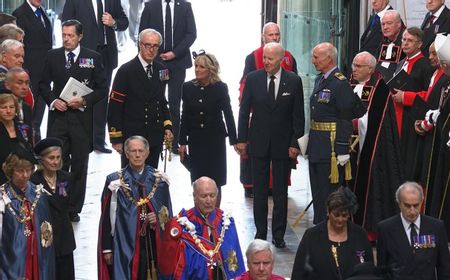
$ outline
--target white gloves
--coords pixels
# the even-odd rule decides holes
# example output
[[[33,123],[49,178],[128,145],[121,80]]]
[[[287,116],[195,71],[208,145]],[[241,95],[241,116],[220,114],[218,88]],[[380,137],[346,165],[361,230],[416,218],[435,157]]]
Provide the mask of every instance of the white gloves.
[[[345,154],[343,155],[338,155],[337,157],[338,165],[339,163],[342,167],[343,166],[349,161],[350,157],[350,155],[349,154]]]
[[[426,113],[425,120],[429,122],[428,123],[435,125],[436,122],[438,117],[439,117],[440,113],[439,109],[435,109],[437,110],[430,110]]]

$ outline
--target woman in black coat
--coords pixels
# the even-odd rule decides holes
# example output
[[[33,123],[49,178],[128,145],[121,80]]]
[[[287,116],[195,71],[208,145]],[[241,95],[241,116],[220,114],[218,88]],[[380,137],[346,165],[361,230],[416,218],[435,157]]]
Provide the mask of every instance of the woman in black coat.
[[[356,198],[350,190],[342,187],[329,195],[327,203],[328,215],[328,219],[307,230],[304,235],[297,250],[291,279],[296,280],[315,279],[320,280],[324,279],[331,280],[343,280],[352,275],[355,266],[361,263],[368,262],[373,262],[373,257],[372,248],[365,231],[359,226],[349,221],[352,212],[356,204]]]
[[[227,173],[226,162],[226,150],[225,139],[228,135],[230,145],[234,146],[237,142],[236,135],[236,128],[230,102],[227,85],[221,81],[218,75],[219,71],[219,65],[217,60],[214,55],[200,51],[199,54],[194,53],[195,73],[196,77],[194,80],[184,83],[182,99],[183,101],[180,130],[179,142],[180,146],[179,150],[180,158],[182,162],[187,160],[186,156],[189,151],[190,170],[192,182],[203,175],[212,178],[216,183],[219,189],[218,197],[216,207],[220,206],[221,191],[220,187],[226,184],[226,177]]]
[[[35,185],[42,184],[48,195],[48,199],[50,208],[50,213],[53,223],[55,253],[56,279],[75,279],[73,252],[76,247],[72,225],[69,218],[69,198],[71,183],[71,179],[69,173],[61,170],[62,164],[62,142],[57,138],[49,137],[38,142],[34,149],[35,153],[38,157],[40,168],[32,175],[31,180]]]
[[[17,98],[13,95],[0,93],[0,166],[3,164],[9,154],[18,146],[27,149],[31,154],[32,150],[33,133],[32,128],[22,122],[20,122],[17,116],[17,112],[19,112],[19,104]],[[6,183],[7,179],[0,167],[0,184]]]

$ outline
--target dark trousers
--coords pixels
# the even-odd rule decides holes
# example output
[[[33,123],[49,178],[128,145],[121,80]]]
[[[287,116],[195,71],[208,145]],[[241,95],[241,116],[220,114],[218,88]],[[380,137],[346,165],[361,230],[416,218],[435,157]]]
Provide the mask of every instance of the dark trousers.
[[[94,149],[103,148],[105,145],[105,135],[107,116],[108,96],[101,100],[94,104],[93,109],[93,137]],[[108,53],[107,45],[97,47],[97,51],[101,54],[103,63],[105,70],[108,88],[108,95],[111,82],[112,73],[114,69],[111,64]]]
[[[317,224],[323,221],[327,218],[327,208],[326,203],[329,195],[338,188],[339,184],[331,184],[329,177],[330,175],[330,163],[313,163],[309,162],[309,170],[311,190],[313,201],[314,216],[313,223]],[[341,179],[343,174],[340,174]]]
[[[170,78],[168,82],[168,99],[169,107],[172,123],[172,129],[174,137],[173,140],[173,145],[174,149],[178,147],[179,134],[180,122],[180,104],[182,96],[182,84],[184,83],[186,75],[186,69],[170,69]]]
[[[156,169],[158,168],[158,165],[162,150],[162,145],[160,146],[150,146],[150,154],[146,160],[146,164],[150,165],[151,166]],[[128,160],[125,155],[124,152],[121,157],[121,164],[122,168],[126,166],[128,164]]]
[[[254,197],[253,202],[253,208],[254,220],[257,231],[255,238],[266,239],[267,237],[267,225],[269,185],[269,181],[270,163],[272,163],[273,181],[273,187],[272,191],[273,199],[272,230],[272,235],[273,239],[279,241],[283,240],[286,229],[287,221],[287,195],[288,176],[290,168],[289,159],[271,159],[268,157],[252,157],[252,166],[253,188]]]
[[[75,213],[81,213],[85,198],[87,174],[88,168],[89,154],[91,150],[91,141],[89,141],[91,136],[87,133],[85,128],[76,114],[70,109],[61,116],[56,118],[49,128],[48,131],[48,136],[60,138],[63,142],[62,154],[63,166],[63,170],[71,172],[73,180],[73,185],[71,186],[70,207],[70,212]]]
[[[42,122],[43,117],[45,112],[46,104],[42,97],[39,95],[34,95],[33,119],[34,139],[35,143],[36,143],[42,139],[40,129]]]
[[[55,279],[75,280],[75,275],[74,264],[73,253],[71,253],[66,255],[61,256],[57,256],[55,260]]]

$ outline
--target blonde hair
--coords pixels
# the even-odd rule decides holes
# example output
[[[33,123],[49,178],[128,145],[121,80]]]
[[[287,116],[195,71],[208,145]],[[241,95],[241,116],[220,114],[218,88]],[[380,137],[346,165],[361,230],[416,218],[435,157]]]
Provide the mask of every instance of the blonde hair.
[[[222,80],[219,78],[220,67],[218,62],[216,58],[213,54],[205,53],[200,55],[199,55],[195,58],[194,62],[197,63],[202,63],[205,68],[209,70],[210,74],[209,80],[210,84],[214,84]],[[193,81],[196,86],[199,82],[195,79]]]

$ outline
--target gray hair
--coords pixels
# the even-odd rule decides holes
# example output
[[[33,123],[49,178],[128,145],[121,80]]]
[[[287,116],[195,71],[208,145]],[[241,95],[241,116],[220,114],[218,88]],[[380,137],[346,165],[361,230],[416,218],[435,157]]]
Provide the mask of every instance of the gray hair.
[[[4,54],[12,49],[23,48],[24,44],[14,39],[7,39],[1,43],[0,46],[0,64],[3,59]]]
[[[249,262],[252,255],[253,255],[259,252],[266,251],[270,251],[272,256],[272,262],[275,262],[275,252],[273,246],[268,241],[259,239],[256,239],[251,242],[250,243],[247,248],[246,253],[247,262]]]
[[[8,23],[10,24],[5,24],[2,26],[0,26],[0,42],[2,42],[7,39],[16,39],[18,34],[19,35],[24,36],[25,33],[24,32],[21,28],[16,25],[12,23]]]
[[[12,67],[11,70],[10,68],[6,74],[5,81],[10,81],[13,77],[15,74],[24,73],[22,72],[28,73],[21,67]]]
[[[368,65],[373,69],[375,69],[376,68],[377,60],[372,54],[366,51],[365,51],[358,53],[354,58],[362,56],[366,58],[367,60]]]
[[[263,27],[263,34],[266,34],[266,31],[268,27],[275,26],[277,27],[279,32],[280,32],[280,28],[279,25],[273,22],[267,22]]]
[[[211,184],[215,187],[216,191],[216,193],[218,192],[218,188],[216,183],[212,178],[205,176],[203,176],[199,178],[192,183],[193,191],[195,193],[196,193],[199,186],[205,184]]]
[[[130,141],[134,140],[138,140],[142,142],[144,145],[144,149],[145,147],[146,152],[149,152],[149,143],[146,138],[143,137],[138,135],[134,135],[125,140],[124,146],[124,150],[127,154],[129,148],[128,148]]]
[[[280,58],[283,58],[284,56],[285,51],[283,47],[280,43],[274,42],[270,42],[264,45],[264,50],[269,49],[275,49]]]
[[[152,34],[158,36],[159,40],[159,46],[161,46],[163,40],[162,36],[157,30],[149,28],[142,30],[139,34],[139,42],[141,42],[144,36],[148,34]]]
[[[44,168],[42,162],[42,158],[54,151],[60,151],[61,153],[61,158],[60,163],[58,167],[58,169],[61,169],[63,165],[62,154],[62,148],[58,146],[50,146],[41,151],[40,154],[36,155],[37,158],[39,163],[38,169],[41,170],[45,169]]]
[[[401,17],[398,11],[396,10],[387,10],[381,19],[381,23],[385,17],[392,14],[393,16],[394,14],[394,19],[398,22],[402,22]]]
[[[406,181],[398,188],[395,194],[395,196],[397,203],[400,203],[401,199],[400,198],[402,192],[410,188],[418,192],[420,196],[420,200],[423,201],[424,195],[422,187],[416,182],[412,181]]]

